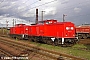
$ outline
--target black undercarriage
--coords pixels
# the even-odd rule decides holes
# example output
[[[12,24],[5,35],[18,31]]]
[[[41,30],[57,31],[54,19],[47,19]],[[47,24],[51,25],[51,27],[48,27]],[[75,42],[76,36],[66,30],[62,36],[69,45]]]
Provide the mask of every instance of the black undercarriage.
[[[62,39],[62,38],[49,37],[36,36],[31,36],[25,35],[21,34],[23,35],[17,35],[14,34],[10,35],[12,38],[21,39],[25,39],[35,42],[43,43],[56,46],[74,46],[72,45],[76,44],[77,40],[76,38],[64,38],[63,42]]]

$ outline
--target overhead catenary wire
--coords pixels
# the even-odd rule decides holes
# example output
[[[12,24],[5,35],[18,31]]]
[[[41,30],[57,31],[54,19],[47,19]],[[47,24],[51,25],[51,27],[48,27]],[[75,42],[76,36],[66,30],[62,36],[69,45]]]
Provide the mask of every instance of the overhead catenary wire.
[[[69,16],[65,19],[70,19],[68,18],[72,19],[73,17],[75,20],[75,17],[79,17],[86,16],[90,16],[90,14],[81,14],[83,15],[79,15],[73,16],[75,15],[71,16]],[[60,17],[53,17],[56,19],[62,20],[62,18]],[[70,21],[71,21],[72,20],[70,20]]]
[[[4,0],[2,0],[0,3],[0,4],[4,2]]]
[[[50,3],[51,2],[48,2],[47,3],[40,5],[29,9],[33,9],[40,6]],[[30,5],[37,3],[36,2],[38,1],[35,2],[31,4]],[[28,2],[28,0],[24,2],[24,3]],[[24,7],[20,9],[18,10],[20,10],[24,8],[26,8]],[[28,6],[26,6],[26,7],[30,6],[28,4]],[[64,6],[65,10],[68,10],[65,8]],[[57,0],[53,0],[55,1]],[[52,2],[54,1],[50,1]],[[3,1],[4,1],[5,0],[3,0]]]
[[[31,10],[37,7],[39,7],[50,3],[56,1],[56,0],[53,0],[54,1],[47,2],[43,4],[28,9],[28,10],[30,9]],[[67,8],[64,7],[63,9],[67,10]],[[18,13],[24,12],[24,11],[18,12]],[[33,4],[37,2],[35,2]],[[31,4],[32,5],[32,4]],[[29,5],[28,6],[29,6]],[[70,7],[71,8],[71,7]],[[73,8],[73,7],[72,7]],[[26,11],[26,10],[25,10]]]
[[[47,3],[37,6],[36,6],[32,8],[29,8],[32,9],[33,9],[40,6],[53,2],[53,1],[57,1],[55,0],[54,0],[50,2],[47,2]],[[36,4],[34,3],[39,2],[37,1],[31,4],[30,5]],[[18,10],[20,10],[24,8],[26,8],[24,7],[20,9]],[[24,2],[25,4],[28,0]],[[28,6],[26,6],[26,7],[30,6],[28,4]],[[66,7],[65,10],[67,10]],[[21,10],[20,14],[22,12]],[[18,11],[18,13],[19,13],[19,12]],[[28,9],[28,10],[29,10],[29,9]]]
[[[84,2],[86,1],[81,2],[77,2],[76,4],[68,6],[69,7],[66,6],[62,7],[62,9],[67,10],[68,8],[72,8],[70,9],[77,7],[80,7],[84,5],[87,5],[87,3],[90,3],[89,0],[88,1]],[[63,5],[63,4],[62,3],[62,5]],[[76,5],[77,5],[78,6],[76,6]]]
[[[36,1],[24,7],[19,9],[20,11],[20,12],[16,12],[16,13],[10,15],[14,15],[25,11],[21,11],[23,9],[36,3],[40,1],[42,0],[40,0],[38,1]]]
[[[35,1],[35,2],[28,5],[20,9],[20,10],[32,5],[38,2],[39,1]],[[23,3],[23,4],[27,3],[29,0],[28,0]],[[22,5],[21,3],[20,5]]]
[[[75,8],[72,6],[79,7],[81,7],[83,3],[85,6],[88,2],[86,4],[82,2],[81,2],[79,3],[78,3],[74,5],[68,6],[66,9],[65,7],[62,9],[67,10],[70,8],[70,9]],[[28,9],[28,10],[31,9],[29,10],[36,8],[37,6],[33,7]],[[16,12],[16,14],[20,13],[21,12],[23,11],[20,11],[20,12]],[[77,6],[75,5],[80,4]],[[82,15],[80,15],[80,16],[84,16]],[[74,17],[76,16],[71,16]],[[40,7],[39,5],[38,7]],[[28,6],[28,5],[27,4],[27,6]],[[42,6],[43,6],[43,5],[42,4]],[[79,6],[79,5],[80,5],[81,6]],[[89,6],[88,5],[88,7],[89,7]],[[86,14],[85,13],[85,15],[86,15]],[[87,16],[88,16],[88,15],[87,14]],[[78,15],[78,16],[79,16],[79,15]]]
[[[40,7],[47,4],[57,1],[58,0],[52,0],[54,1],[47,2],[43,4],[30,8],[30,10],[36,8],[36,7]]]
[[[37,6],[28,9],[26,9],[29,10],[29,11],[35,8],[37,8],[42,6],[57,1],[57,0],[53,0],[54,1],[47,2],[43,4],[41,4]],[[32,5],[38,2],[38,1],[35,2],[31,4],[30,5]],[[24,12],[24,11],[20,11],[20,12],[18,12],[18,13]],[[14,15],[17,14],[17,13],[14,13]],[[25,8],[24,6],[23,8]],[[29,6],[29,5],[28,5]],[[21,10],[21,9],[20,9]],[[26,10],[25,11],[26,11]]]

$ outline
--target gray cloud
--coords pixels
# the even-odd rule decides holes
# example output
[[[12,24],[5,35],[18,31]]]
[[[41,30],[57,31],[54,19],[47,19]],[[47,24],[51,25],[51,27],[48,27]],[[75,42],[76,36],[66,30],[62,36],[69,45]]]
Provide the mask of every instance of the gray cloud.
[[[58,5],[57,11],[58,11],[57,15],[59,19],[59,16],[63,15],[61,14],[66,14],[68,16],[65,17],[66,21],[70,21],[73,22],[78,25],[81,24],[85,23],[86,22],[90,23],[90,19],[89,21],[90,17],[89,18],[90,14],[89,11],[90,9],[89,4],[90,6],[90,1],[88,0],[83,0],[85,1],[79,0],[80,1],[76,0],[69,0],[68,2],[64,4]]]
[[[90,6],[89,8],[90,4],[90,1],[88,0],[58,0],[56,1],[52,0],[48,1],[50,0],[41,0],[40,2],[37,0],[29,1],[31,0],[3,0],[5,1],[1,0],[0,0],[1,4],[0,2],[0,16],[2,16],[4,17],[2,18],[0,17],[0,20],[4,19],[3,18],[7,18],[7,20],[11,20],[10,19],[12,20],[13,18],[15,19],[19,19],[27,21],[31,20],[29,21],[35,22],[35,9],[38,8],[39,8],[39,20],[41,20],[41,11],[43,10],[47,11],[44,13],[44,19],[57,19],[58,21],[62,21],[62,15],[65,14],[67,15],[65,18],[66,21],[70,21],[78,25],[87,22],[89,23],[90,22],[89,18],[90,20],[90,14],[89,10],[90,12]],[[54,2],[48,4],[44,4],[51,1],[54,1]]]

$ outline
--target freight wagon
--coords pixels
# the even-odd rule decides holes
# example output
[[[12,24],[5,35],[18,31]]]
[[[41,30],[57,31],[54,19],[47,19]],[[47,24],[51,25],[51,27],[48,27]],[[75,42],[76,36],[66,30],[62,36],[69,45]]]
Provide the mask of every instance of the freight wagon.
[[[85,39],[90,37],[90,25],[84,24],[83,25],[77,26],[76,27],[76,37],[77,35],[79,39],[83,39],[81,38]]]

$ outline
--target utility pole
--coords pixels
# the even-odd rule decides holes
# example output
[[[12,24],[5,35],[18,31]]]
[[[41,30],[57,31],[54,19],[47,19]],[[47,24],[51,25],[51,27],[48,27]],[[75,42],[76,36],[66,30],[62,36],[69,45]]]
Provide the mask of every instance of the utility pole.
[[[2,34],[4,34],[4,28],[2,23]]]
[[[43,20],[44,15],[43,14],[45,11],[40,11],[42,12],[42,22]]]
[[[15,21],[15,26],[16,24],[16,19]]]
[[[9,21],[6,20],[6,29],[8,29],[8,23]],[[7,33],[8,35],[8,30],[7,31],[6,35]]]
[[[14,18],[13,20],[13,28],[14,26]]]
[[[38,24],[38,9],[36,9],[36,19],[35,24]]]
[[[29,19],[29,23],[30,25],[30,21]]]
[[[8,28],[8,22],[10,22],[6,20],[6,28]]]
[[[65,22],[65,16],[68,16],[64,14],[63,15],[63,22]]]
[[[23,20],[22,19],[21,24],[23,24]]]

